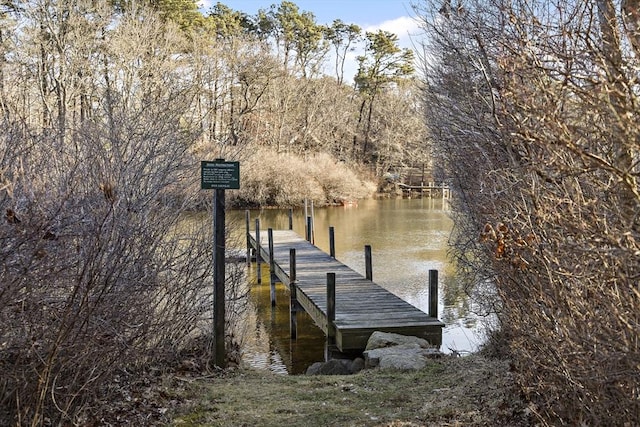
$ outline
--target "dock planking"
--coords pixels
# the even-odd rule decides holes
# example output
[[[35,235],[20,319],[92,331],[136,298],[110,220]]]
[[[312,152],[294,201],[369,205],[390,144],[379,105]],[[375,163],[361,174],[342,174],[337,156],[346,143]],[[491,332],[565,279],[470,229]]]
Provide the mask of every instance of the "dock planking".
[[[432,317],[343,264],[290,230],[271,230],[273,241],[273,275],[291,291],[290,274],[290,249],[295,249],[296,257],[296,279],[294,283],[297,302],[310,316],[318,327],[327,335],[329,328],[327,317],[327,273],[335,273],[335,314],[334,327],[336,348],[345,353],[364,351],[369,336],[375,331],[383,331],[426,338],[431,344],[441,345],[443,323],[436,318]],[[268,232],[260,232],[260,255],[265,264],[270,259]],[[257,251],[255,235],[247,231],[247,244]]]

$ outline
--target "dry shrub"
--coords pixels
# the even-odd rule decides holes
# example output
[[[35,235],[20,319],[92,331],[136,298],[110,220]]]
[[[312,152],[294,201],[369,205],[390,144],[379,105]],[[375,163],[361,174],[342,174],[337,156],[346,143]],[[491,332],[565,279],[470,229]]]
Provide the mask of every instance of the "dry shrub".
[[[318,205],[336,204],[369,196],[374,190],[371,183],[363,181],[344,164],[337,161],[328,154],[311,155],[305,158],[289,153],[279,153],[263,149],[257,152],[241,164],[241,187],[239,191],[230,193],[229,201],[236,206],[298,206],[306,199],[312,200]]]
[[[208,233],[201,223],[187,226],[181,222],[183,208],[174,204],[164,204],[163,193],[174,189],[193,164],[182,145],[175,142],[180,130],[150,126],[151,120],[163,113],[151,109],[147,113],[121,123],[122,129],[128,128],[127,139],[114,139],[98,124],[87,124],[73,141],[60,142],[56,135],[30,135],[5,123],[0,141],[0,167],[3,182],[0,201],[3,216],[0,225],[0,425],[72,424],[82,407],[104,391],[100,385],[117,371],[171,358],[196,335],[210,309],[210,293],[206,287],[211,268]],[[189,204],[189,194],[183,186],[184,206]]]
[[[357,176],[355,172],[344,163],[336,161],[331,155],[324,153],[320,153],[315,155],[307,161],[309,173],[320,185],[323,191],[326,203],[333,204],[341,204],[348,201],[352,201],[369,197],[376,189],[375,185],[371,182],[363,180]]]
[[[241,166],[241,183],[240,190],[231,194],[229,200],[233,205],[242,206],[293,206],[297,205],[306,198],[314,200],[321,200],[323,196],[320,186],[314,180],[308,180],[305,171],[306,167],[304,161],[299,157],[288,154],[279,154],[266,150],[260,150],[244,162]]]
[[[590,1],[546,3],[545,8],[529,7],[523,2],[469,2],[456,9],[434,2],[423,12],[434,55],[426,65],[428,73],[428,106],[433,133],[438,132],[438,154],[451,171],[457,195],[454,201],[457,218],[456,251],[461,269],[470,284],[492,282],[500,298],[490,303],[496,307],[520,386],[531,402],[530,408],[543,425],[640,425],[640,262],[640,192],[638,170],[640,123],[637,118],[640,45],[634,44],[638,21],[620,25],[623,19],[635,20],[638,16],[617,12],[611,0]]]

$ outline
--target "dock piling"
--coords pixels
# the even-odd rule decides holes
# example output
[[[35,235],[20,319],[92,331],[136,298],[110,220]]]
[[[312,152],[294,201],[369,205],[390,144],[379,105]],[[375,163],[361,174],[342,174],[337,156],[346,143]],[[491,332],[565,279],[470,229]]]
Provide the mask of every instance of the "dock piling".
[[[335,346],[336,342],[336,334],[334,322],[335,320],[335,312],[336,308],[335,303],[336,279],[336,274],[330,271],[327,275],[327,341],[328,347]]]
[[[288,212],[288,228],[289,230],[293,230],[293,210],[291,207]]]
[[[365,245],[365,269],[366,273],[365,276],[367,280],[373,281],[372,276],[372,252],[371,245]]]
[[[307,223],[306,230],[306,240],[311,243],[312,241],[312,218],[311,216],[307,216],[306,219],[306,225]]]
[[[428,284],[429,290],[429,316],[433,318],[438,318],[438,270],[429,270]]]
[[[335,238],[334,227],[330,225],[329,230],[329,242],[330,252],[330,256],[335,259]]]
[[[310,241],[308,237],[310,234],[308,218],[309,217],[308,210],[308,201],[305,197],[304,204],[304,215],[305,235],[305,240]]]
[[[310,238],[311,236],[310,242],[315,245],[315,222],[314,207],[314,203],[312,198],[311,203],[311,233]]]

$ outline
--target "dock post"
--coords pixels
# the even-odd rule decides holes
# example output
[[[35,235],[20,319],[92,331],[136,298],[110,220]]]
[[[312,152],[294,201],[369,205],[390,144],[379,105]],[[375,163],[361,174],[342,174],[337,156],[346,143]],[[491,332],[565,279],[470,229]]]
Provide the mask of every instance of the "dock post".
[[[306,221],[307,225],[306,230],[306,240],[311,243],[312,241],[312,218],[311,216],[307,216]]]
[[[372,250],[370,245],[365,245],[365,263],[366,279],[372,281]]]
[[[293,210],[291,207],[288,212],[288,222],[289,230],[293,230]]]
[[[276,299],[275,284],[277,278],[275,272],[274,251],[273,232],[273,228],[268,228],[268,246],[269,258],[270,280],[270,289],[271,305],[273,308],[276,304]]]
[[[308,201],[305,197],[304,204],[304,216],[305,234],[305,238],[308,242],[310,238],[306,237],[310,235],[308,227],[308,219],[307,219],[309,215],[308,214]]]
[[[329,230],[329,242],[330,252],[330,256],[335,259],[335,238],[334,227],[330,225]]]
[[[310,241],[314,246],[315,244],[315,222],[314,207],[314,203],[312,198],[311,203],[311,237]]]
[[[296,276],[296,252],[295,248],[291,248],[289,252],[290,253],[289,266],[290,270],[289,277],[290,303],[290,339],[297,339],[297,310],[298,304],[297,299]]]
[[[261,276],[261,261],[260,238],[260,222],[259,218],[256,218],[255,223],[255,231],[256,237],[255,235],[256,247],[256,255],[257,281],[258,284],[261,284],[262,281]]]
[[[336,277],[336,273],[327,273],[327,346],[329,349],[336,344],[335,340],[336,336],[335,325],[334,326],[335,316],[335,297]]]
[[[245,214],[246,236],[246,260],[247,266],[250,266],[251,260],[251,254],[250,233],[250,211],[246,209]]]
[[[428,284],[429,290],[429,316],[433,318],[438,318],[438,270],[429,270]]]

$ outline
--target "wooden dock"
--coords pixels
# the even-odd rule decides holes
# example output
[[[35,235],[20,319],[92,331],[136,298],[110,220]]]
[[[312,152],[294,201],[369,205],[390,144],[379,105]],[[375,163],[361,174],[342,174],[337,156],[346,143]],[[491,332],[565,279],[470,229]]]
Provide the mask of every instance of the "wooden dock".
[[[451,199],[451,192],[450,188],[447,184],[443,183],[422,183],[419,185],[414,185],[402,183],[398,183],[397,186],[403,193],[407,195],[416,194],[421,197],[425,195],[425,194],[429,197],[434,197],[436,194],[440,197],[444,199]]]
[[[302,309],[308,313],[318,327],[327,335],[330,345],[335,345],[340,352],[351,353],[363,351],[370,335],[375,331],[382,331],[421,337],[438,346],[441,344],[443,323],[436,318],[432,317],[346,266],[290,230],[271,230],[259,232],[259,224],[256,220],[257,232],[251,233],[247,215],[247,257],[250,251],[254,252],[259,263],[269,263],[272,283],[272,303],[275,302],[274,283],[278,280],[289,289],[290,297],[292,338],[296,333],[295,311]]]

